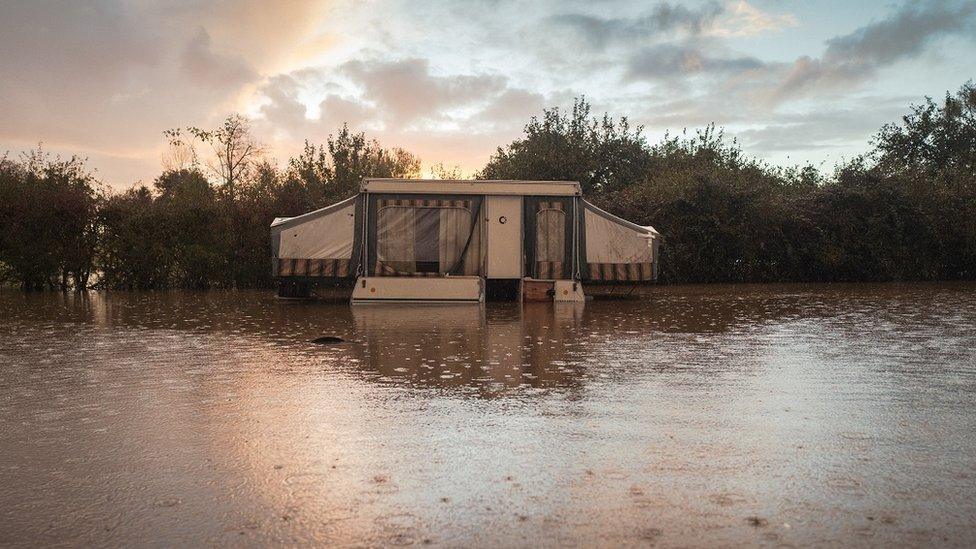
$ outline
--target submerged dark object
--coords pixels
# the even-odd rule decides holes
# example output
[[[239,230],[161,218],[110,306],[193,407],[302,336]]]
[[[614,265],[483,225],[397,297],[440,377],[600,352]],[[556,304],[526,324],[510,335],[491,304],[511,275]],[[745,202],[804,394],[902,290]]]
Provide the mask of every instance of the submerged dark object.
[[[346,341],[340,337],[330,336],[324,336],[311,340],[311,343],[318,344],[336,344],[343,343]]]

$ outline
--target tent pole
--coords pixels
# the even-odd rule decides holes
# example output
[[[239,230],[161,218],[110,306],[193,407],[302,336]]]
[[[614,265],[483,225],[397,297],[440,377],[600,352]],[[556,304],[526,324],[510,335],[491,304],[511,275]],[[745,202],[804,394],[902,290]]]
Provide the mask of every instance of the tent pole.
[[[578,232],[579,227],[578,212],[578,204],[579,198],[574,196],[573,199],[573,214],[572,218],[573,228],[572,255],[572,276],[573,280],[580,280],[580,274],[578,262],[578,249],[579,245]]]
[[[368,236],[369,232],[368,228],[369,218],[369,193],[365,191],[364,196],[363,220],[362,237],[362,254],[360,265],[361,276],[368,276],[368,263],[369,259],[368,246]]]

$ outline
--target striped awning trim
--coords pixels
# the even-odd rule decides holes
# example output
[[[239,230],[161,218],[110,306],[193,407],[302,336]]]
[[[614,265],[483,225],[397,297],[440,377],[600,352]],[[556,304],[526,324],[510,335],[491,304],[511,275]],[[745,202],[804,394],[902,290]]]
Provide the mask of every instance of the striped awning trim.
[[[472,201],[463,199],[451,200],[419,198],[415,199],[377,199],[377,208],[392,207],[425,208],[450,208],[471,209]]]
[[[643,263],[588,263],[589,279],[595,281],[649,281],[653,279],[653,266],[651,262]]]
[[[536,269],[535,278],[542,279],[559,279],[563,277],[563,267],[564,263],[560,261],[536,261]]]
[[[276,258],[272,263],[273,276],[280,277],[294,277],[331,278],[344,278],[350,276],[350,259],[313,259],[291,258]]]

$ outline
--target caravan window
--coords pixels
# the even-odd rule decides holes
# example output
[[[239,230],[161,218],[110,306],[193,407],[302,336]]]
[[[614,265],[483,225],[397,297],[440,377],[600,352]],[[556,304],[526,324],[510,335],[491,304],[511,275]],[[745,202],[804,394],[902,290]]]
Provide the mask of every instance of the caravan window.
[[[376,275],[392,275],[446,274],[461,266],[462,254],[469,250],[475,226],[475,217],[469,200],[381,200],[377,209],[377,264]]]
[[[536,255],[537,261],[554,262],[562,262],[565,254],[565,231],[566,215],[562,209],[550,208],[543,208],[537,214],[537,232]]]
[[[532,267],[533,277],[542,279],[559,278],[563,275],[564,266],[567,260],[566,255],[566,244],[567,215],[562,201],[539,201],[535,211],[535,224],[534,263]]]

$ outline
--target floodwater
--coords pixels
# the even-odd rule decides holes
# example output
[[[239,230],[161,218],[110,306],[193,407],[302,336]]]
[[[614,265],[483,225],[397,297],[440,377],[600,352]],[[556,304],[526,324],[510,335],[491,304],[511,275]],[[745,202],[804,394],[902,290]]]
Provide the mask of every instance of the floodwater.
[[[199,546],[330,545],[556,546],[703,545],[965,546],[976,537],[976,284],[912,284],[659,287],[640,301],[589,302],[584,305],[393,306],[282,302],[267,292],[38,294],[0,293],[0,546],[53,545]],[[348,343],[322,346],[308,341],[328,334]]]

